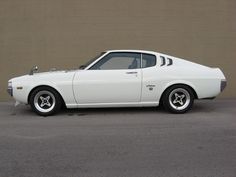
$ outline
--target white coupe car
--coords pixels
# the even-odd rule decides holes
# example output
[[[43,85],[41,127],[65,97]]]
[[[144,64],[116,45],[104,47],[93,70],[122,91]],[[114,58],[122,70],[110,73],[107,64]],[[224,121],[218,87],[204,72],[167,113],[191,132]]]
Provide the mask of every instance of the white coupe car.
[[[22,76],[11,79],[8,83],[8,93],[13,96],[17,103],[21,103],[30,104],[33,110],[38,114],[44,116],[51,115],[59,111],[64,104],[67,108],[116,107],[134,107],[157,106],[162,103],[167,110],[173,113],[184,113],[192,108],[194,99],[208,99],[216,97],[226,87],[226,80],[224,75],[219,68],[212,68],[191,62],[175,57],[160,53],[150,51],[134,50],[111,50],[102,53],[97,57],[86,64],[81,66],[79,70],[57,71],[53,71],[38,73],[36,67],[27,75]]]

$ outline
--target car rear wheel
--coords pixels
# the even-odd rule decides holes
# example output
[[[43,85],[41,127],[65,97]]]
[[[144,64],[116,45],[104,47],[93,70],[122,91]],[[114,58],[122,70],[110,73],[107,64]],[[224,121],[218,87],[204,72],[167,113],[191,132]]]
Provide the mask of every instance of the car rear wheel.
[[[35,89],[30,96],[29,102],[32,108],[38,115],[45,116],[49,116],[54,114],[58,112],[60,109],[62,105],[62,103],[60,95],[53,89],[49,87],[40,87],[36,89]]]
[[[192,90],[188,86],[182,85],[174,85],[166,90],[164,93],[162,101],[165,108],[167,110],[173,113],[184,113],[188,111],[192,108],[194,100],[194,95]]]

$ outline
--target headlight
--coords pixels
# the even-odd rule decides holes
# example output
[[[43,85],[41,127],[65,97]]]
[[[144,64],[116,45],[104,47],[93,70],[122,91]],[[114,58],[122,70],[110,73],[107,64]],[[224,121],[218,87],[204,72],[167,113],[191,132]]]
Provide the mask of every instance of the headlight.
[[[10,80],[8,83],[8,87],[12,87],[12,82]]]

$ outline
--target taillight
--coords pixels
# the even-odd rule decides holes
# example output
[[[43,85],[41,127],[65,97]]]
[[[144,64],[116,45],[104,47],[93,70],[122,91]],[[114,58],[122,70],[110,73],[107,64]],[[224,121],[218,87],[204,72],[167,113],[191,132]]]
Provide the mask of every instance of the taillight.
[[[225,88],[227,84],[227,81],[225,80],[221,80],[221,88],[220,86],[221,92],[225,89]]]

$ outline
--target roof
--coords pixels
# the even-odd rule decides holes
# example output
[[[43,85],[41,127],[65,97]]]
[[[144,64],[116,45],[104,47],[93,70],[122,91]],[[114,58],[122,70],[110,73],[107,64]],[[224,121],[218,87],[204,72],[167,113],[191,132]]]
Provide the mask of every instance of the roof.
[[[157,54],[158,52],[151,51],[145,50],[141,50],[127,49],[122,49],[124,50],[118,49],[120,50],[108,50],[105,52],[137,52],[144,53]]]

